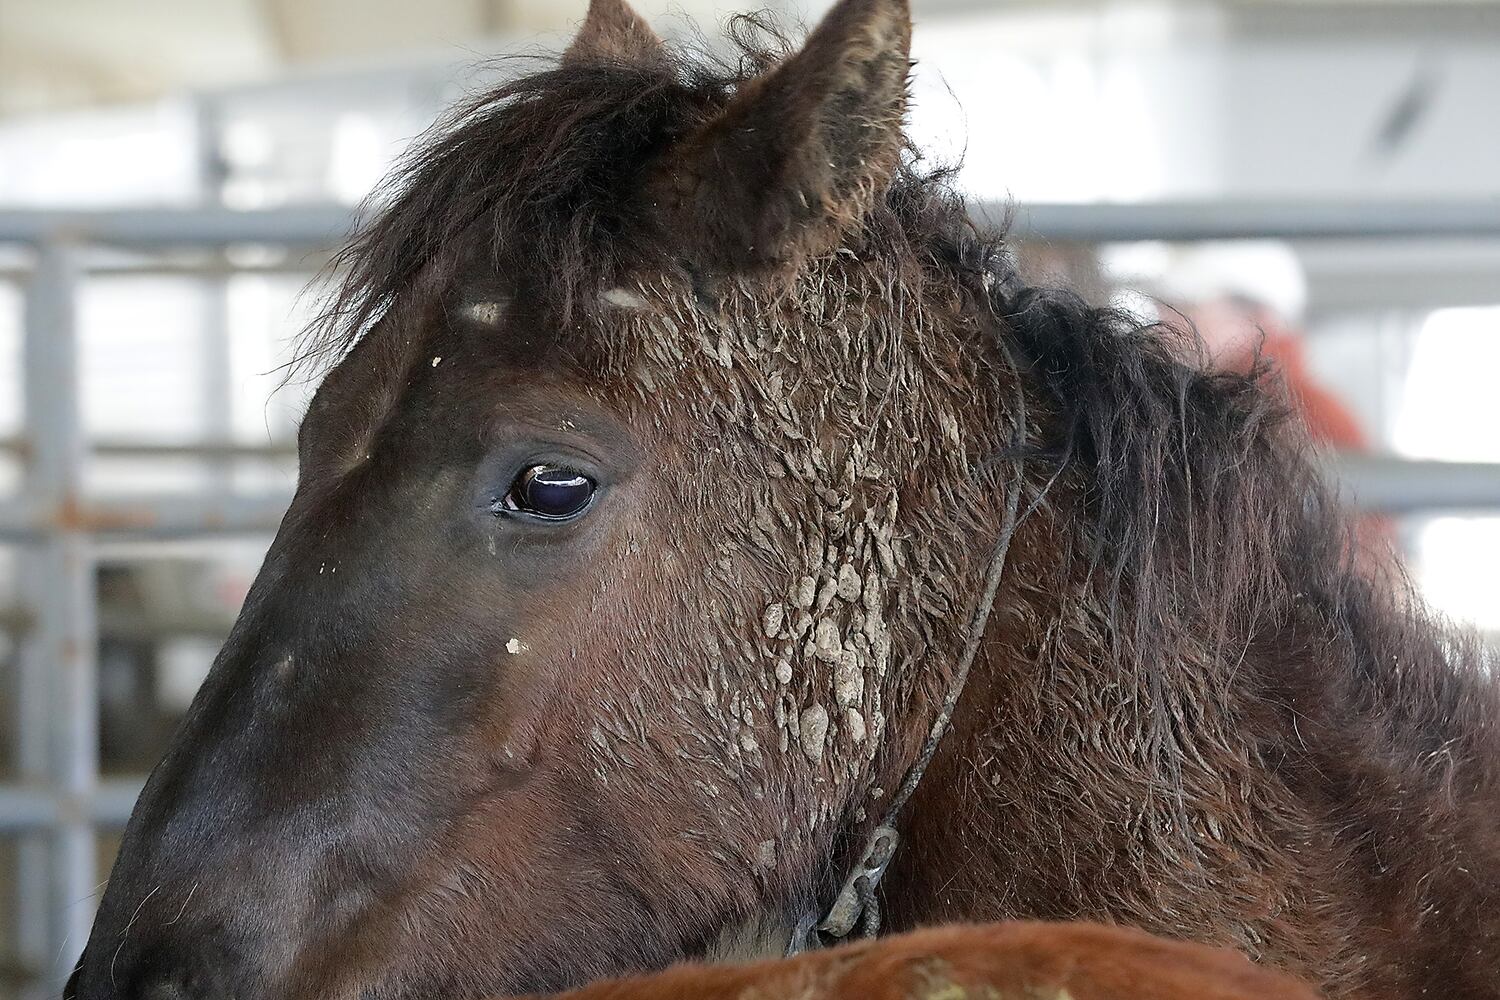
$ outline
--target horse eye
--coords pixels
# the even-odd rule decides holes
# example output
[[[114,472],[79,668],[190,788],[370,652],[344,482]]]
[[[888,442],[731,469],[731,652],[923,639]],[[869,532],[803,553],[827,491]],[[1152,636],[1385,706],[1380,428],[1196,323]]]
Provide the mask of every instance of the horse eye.
[[[593,480],[574,469],[555,465],[535,465],[523,471],[513,484],[502,505],[503,509],[520,512],[542,519],[553,520],[567,520],[582,513],[592,500],[597,487]]]

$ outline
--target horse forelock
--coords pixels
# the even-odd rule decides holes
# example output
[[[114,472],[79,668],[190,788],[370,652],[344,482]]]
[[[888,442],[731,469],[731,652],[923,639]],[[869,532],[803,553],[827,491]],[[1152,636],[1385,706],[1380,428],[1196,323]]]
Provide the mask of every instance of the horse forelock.
[[[521,273],[567,326],[577,310],[587,313],[603,291],[638,274],[672,273],[692,284],[701,276],[681,254],[681,236],[664,227],[642,195],[642,169],[720,112],[749,83],[785,57],[790,46],[774,20],[765,14],[735,18],[730,32],[737,46],[726,58],[686,46],[662,49],[662,58],[639,64],[581,56],[556,63],[518,56],[500,64],[513,78],[463,104],[432,127],[407,153],[384,184],[368,199],[354,236],[328,266],[334,286],[322,312],[304,332],[297,355],[302,363],[336,361],[396,300],[416,294],[420,274],[469,272],[484,260],[495,273]],[[905,164],[859,236],[863,250],[887,257],[911,255],[905,240],[916,235],[919,244],[966,222],[964,204],[947,187],[950,169],[923,167],[915,150],[908,150]]]

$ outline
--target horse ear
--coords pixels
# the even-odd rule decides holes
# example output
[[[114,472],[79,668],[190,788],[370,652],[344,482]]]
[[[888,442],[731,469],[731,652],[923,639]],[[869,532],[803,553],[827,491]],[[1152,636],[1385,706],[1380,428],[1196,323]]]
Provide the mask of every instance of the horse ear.
[[[653,64],[665,61],[666,53],[662,41],[642,17],[633,10],[625,0],[591,0],[587,16],[577,35],[562,57],[564,65],[591,62],[609,62]]]
[[[909,0],[840,0],[812,33],[801,50],[766,73],[748,82],[717,117],[669,151],[648,193],[710,269],[782,264],[832,249],[882,194],[896,169],[902,148],[911,32]]]

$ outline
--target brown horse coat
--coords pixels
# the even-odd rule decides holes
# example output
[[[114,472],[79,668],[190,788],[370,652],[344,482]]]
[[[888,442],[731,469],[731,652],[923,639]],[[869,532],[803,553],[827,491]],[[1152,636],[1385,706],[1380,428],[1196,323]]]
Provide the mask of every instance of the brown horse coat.
[[[1256,967],[1234,952],[1156,938],[1133,930],[1088,924],[1007,923],[981,926],[955,925],[803,955],[788,961],[768,961],[740,966],[682,965],[655,975],[594,984],[557,1000],[870,1000],[1316,1000],[1314,992],[1286,976]]]

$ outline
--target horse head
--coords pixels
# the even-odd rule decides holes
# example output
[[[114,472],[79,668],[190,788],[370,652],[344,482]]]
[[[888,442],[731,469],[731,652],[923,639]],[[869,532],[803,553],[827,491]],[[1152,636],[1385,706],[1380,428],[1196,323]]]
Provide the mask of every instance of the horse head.
[[[989,273],[958,202],[913,167],[902,138],[910,26],[905,0],[842,0],[794,54],[747,47],[741,66],[719,68],[668,49],[620,0],[596,0],[577,39],[556,67],[509,82],[459,114],[411,163],[389,204],[343,254],[344,282],[308,353],[334,358],[300,429],[299,487],[231,634],[134,813],[71,995],[79,998],[426,997],[548,990],[709,953],[737,935],[768,949],[821,900],[919,750],[944,692],[1006,496],[1006,368],[983,310]]]

